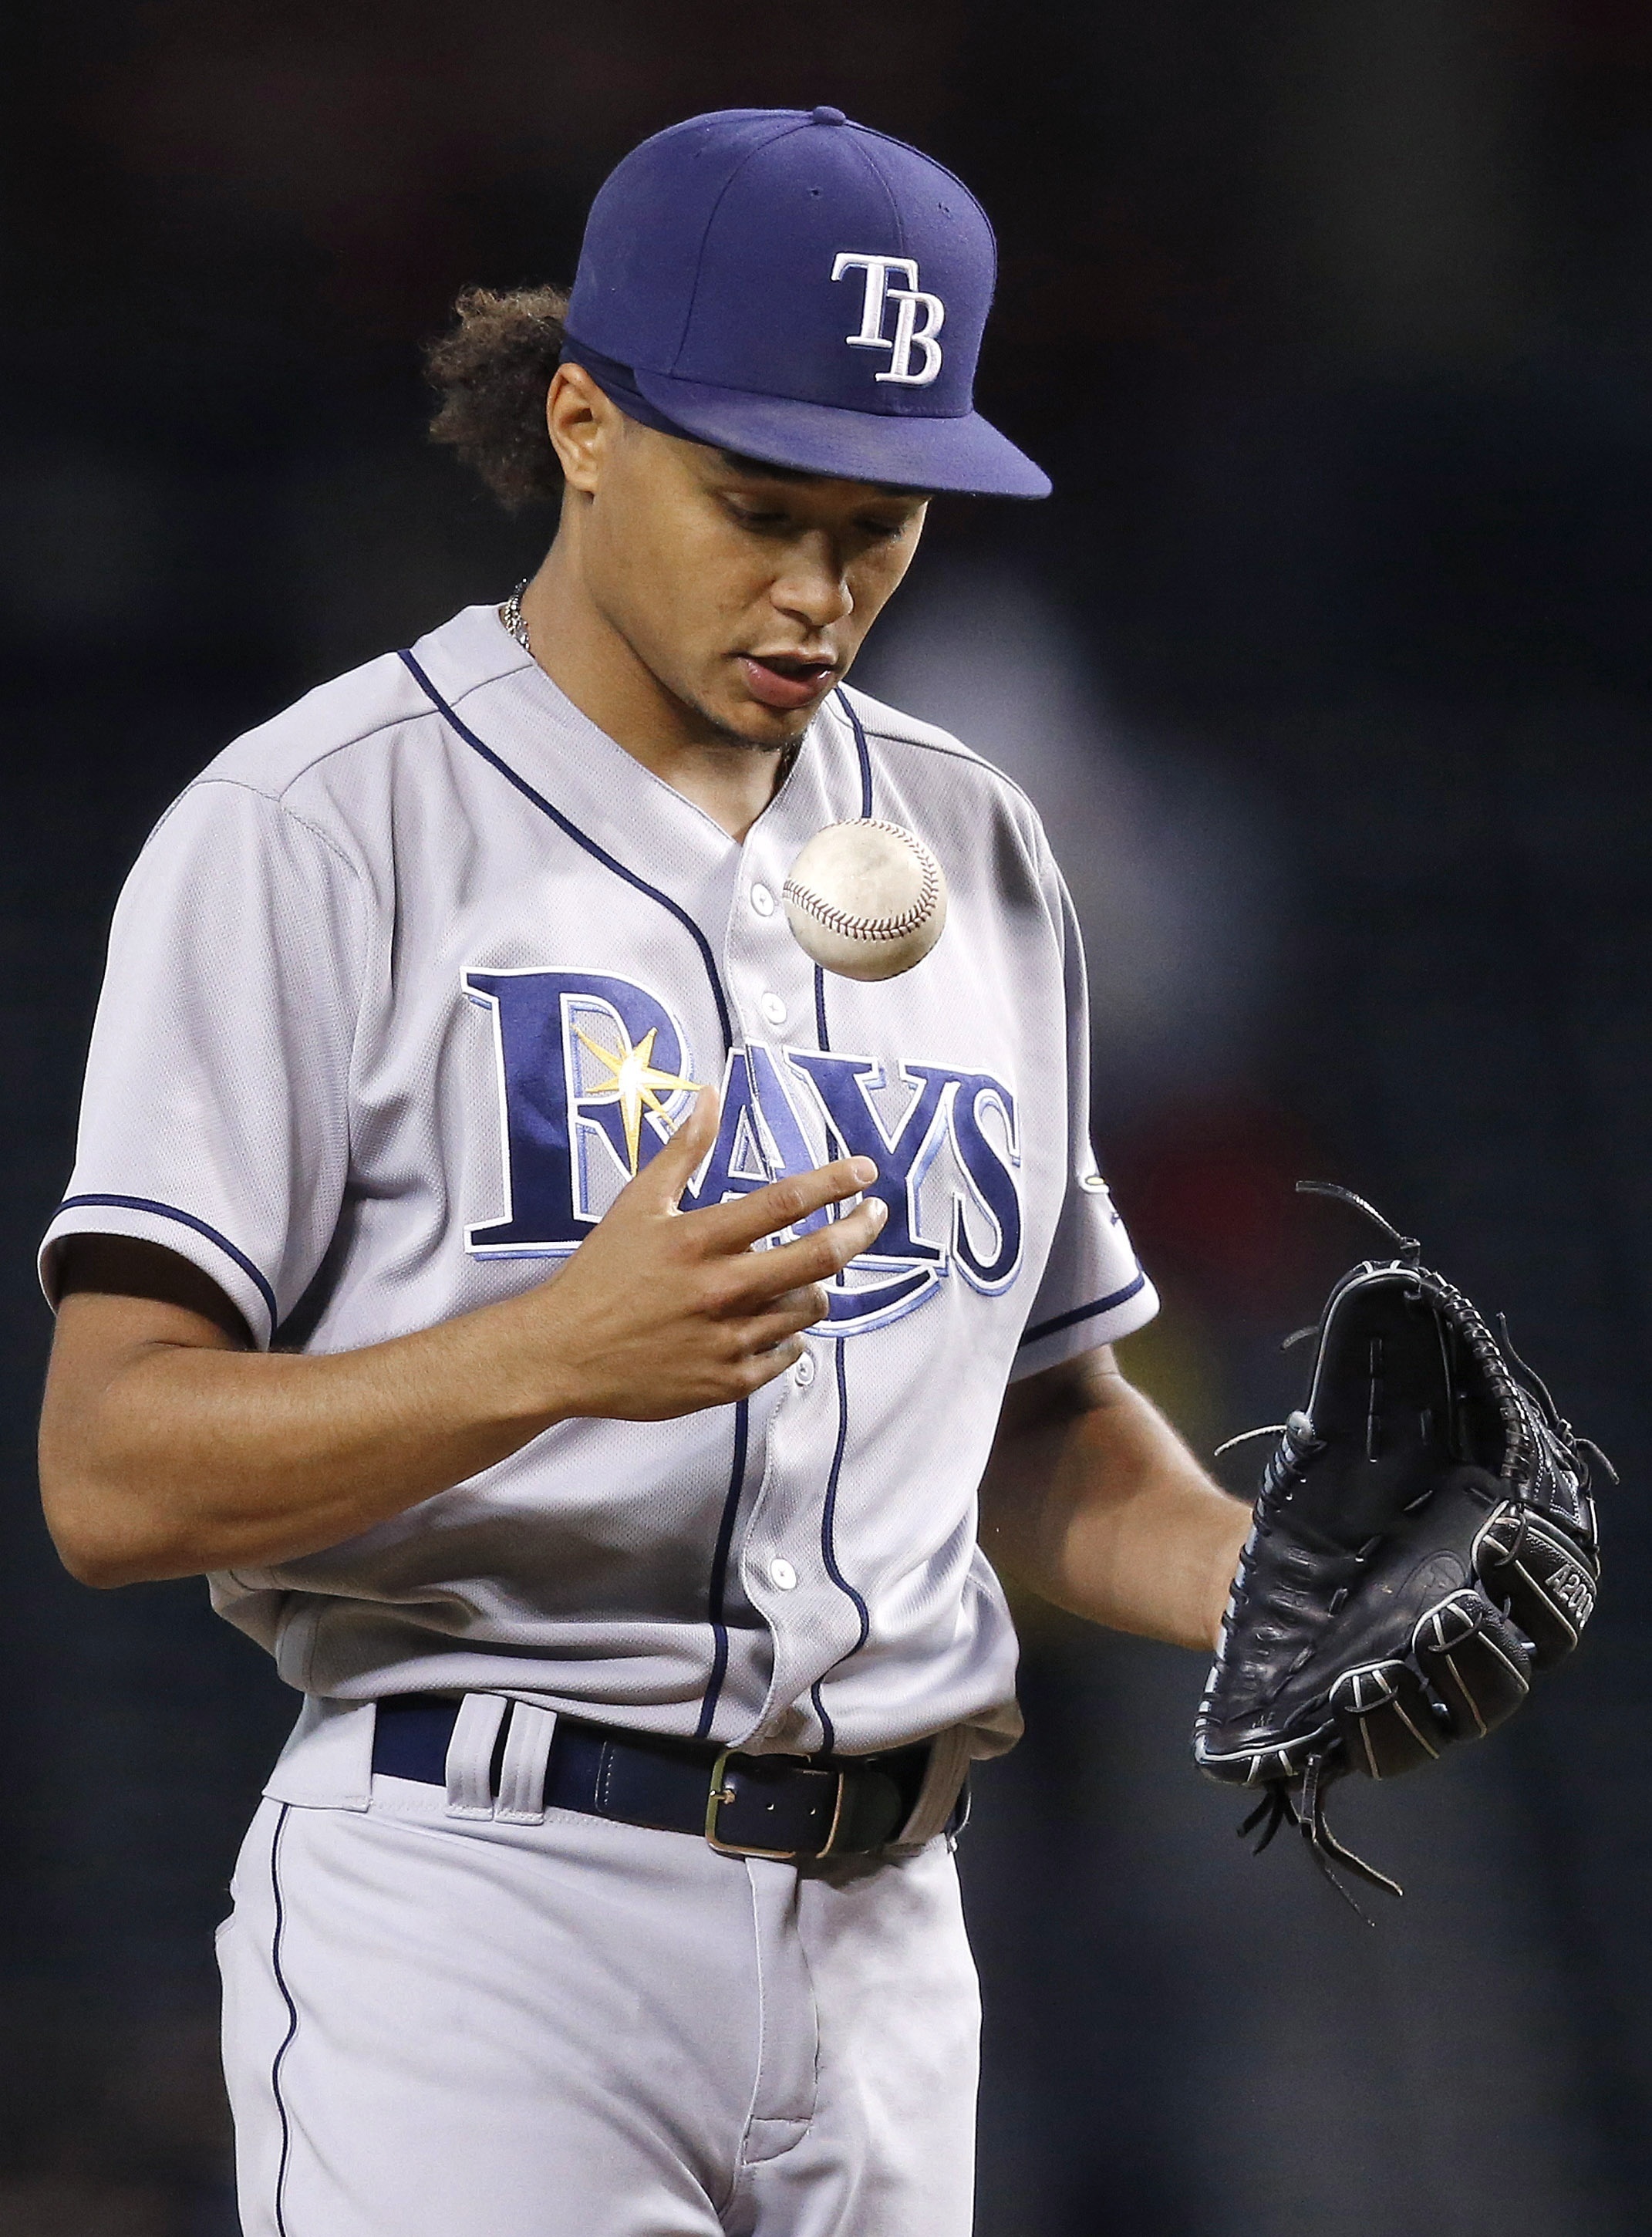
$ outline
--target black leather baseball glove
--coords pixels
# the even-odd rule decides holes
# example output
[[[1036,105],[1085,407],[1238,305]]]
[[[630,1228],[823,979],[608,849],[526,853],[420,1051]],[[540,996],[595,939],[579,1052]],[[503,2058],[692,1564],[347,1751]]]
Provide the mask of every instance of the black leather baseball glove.
[[[1260,1830],[1259,1851],[1285,1823],[1296,1826],[1340,1893],[1333,1862],[1398,1896],[1399,1885],[1350,1853],[1326,1827],[1325,1789],[1348,1772],[1386,1778],[1434,1759],[1453,1741],[1484,1737],[1522,1705],[1533,1678],[1573,1650],[1595,1606],[1599,1561],[1588,1459],[1613,1474],[1603,1454],[1560,1418],[1546,1389],[1458,1290],[1419,1262],[1419,1244],[1401,1236],[1361,1199],[1330,1184],[1301,1184],[1306,1191],[1339,1197],[1379,1223],[1396,1255],[1357,1265],[1333,1288],[1321,1320],[1308,1398],[1285,1424],[1267,1466],[1194,1733],[1195,1760],[1214,1779],[1253,1789],[1261,1799],[1240,1831]]]

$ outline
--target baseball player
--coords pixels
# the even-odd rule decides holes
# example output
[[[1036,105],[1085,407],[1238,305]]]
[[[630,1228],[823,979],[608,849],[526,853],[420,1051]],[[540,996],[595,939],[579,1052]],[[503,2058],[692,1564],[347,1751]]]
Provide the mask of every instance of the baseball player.
[[[977,2003],[952,1860],[968,1765],[1016,1739],[1014,1633],[984,1544],[1052,1600],[1103,1622],[1208,1649],[1247,1521],[1115,1368],[1109,1347],[1156,1305],[1092,1158],[1084,973],[1071,912],[1036,814],[1013,785],[953,738],[844,687],[856,650],[912,560],[931,492],[1043,496],[1045,476],[971,409],[972,372],[995,277],[991,231],[968,190],[923,155],[825,109],[699,116],[636,148],[596,197],[570,298],[472,296],[444,356],[444,429],[510,496],[562,486],[556,539],[530,584],[322,688],[227,749],[166,813],[117,907],[72,1183],[43,1242],[43,1282],[61,1311],[41,1448],[48,1519],[70,1570],[94,1585],[197,1574],[305,1699],[241,1851],[220,1949],[243,2227],[258,2237],[957,2237],[970,2226]],[[951,890],[944,937],[904,976],[865,984],[812,965],[780,905],[790,864],[822,828],[866,819],[910,829],[934,852]]]

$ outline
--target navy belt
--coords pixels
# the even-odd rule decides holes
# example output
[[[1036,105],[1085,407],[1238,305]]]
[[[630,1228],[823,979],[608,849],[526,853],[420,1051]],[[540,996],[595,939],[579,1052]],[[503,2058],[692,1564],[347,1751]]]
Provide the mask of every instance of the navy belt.
[[[867,1757],[755,1755],[701,1743],[625,1732],[558,1715],[543,1785],[544,1805],[653,1828],[700,1835],[721,1853],[793,1859],[875,1852],[894,1841],[915,1806],[931,1754],[928,1742]],[[386,1698],[378,1703],[372,1760],[374,1772],[441,1786],[459,1705],[455,1697],[415,1694]],[[508,1719],[496,1748],[492,1778],[496,1793]],[[967,1812],[962,1795],[945,1830],[957,1831]]]

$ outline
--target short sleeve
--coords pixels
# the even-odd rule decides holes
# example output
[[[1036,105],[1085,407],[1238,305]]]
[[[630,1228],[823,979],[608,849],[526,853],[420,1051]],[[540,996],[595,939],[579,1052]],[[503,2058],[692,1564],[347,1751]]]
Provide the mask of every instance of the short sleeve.
[[[357,871],[332,841],[266,794],[229,780],[207,777],[188,789],[151,836],[118,901],[89,1053],[73,1178],[41,1246],[41,1283],[55,1306],[58,1245],[76,1232],[115,1234],[155,1242],[194,1262],[230,1297],[261,1348],[297,1303],[322,1262],[336,1228],[350,1161],[350,1069],[365,954],[365,911]]]
[[[1088,994],[1081,936],[1067,890],[1052,863],[1049,872],[1058,890],[1062,922],[1067,1034],[1068,1187],[1044,1271],[1021,1338],[1010,1379],[1014,1381],[1128,1335],[1153,1318],[1160,1303],[1096,1166],[1089,1130],[1090,1049]]]

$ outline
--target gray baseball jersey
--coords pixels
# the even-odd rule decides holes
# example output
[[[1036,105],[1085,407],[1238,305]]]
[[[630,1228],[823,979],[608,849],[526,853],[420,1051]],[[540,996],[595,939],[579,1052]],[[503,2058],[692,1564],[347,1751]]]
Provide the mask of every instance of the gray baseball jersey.
[[[716,1203],[845,1152],[872,1157],[890,1217],[875,1246],[839,1280],[798,1365],[748,1402],[661,1423],[571,1420],[486,1472],[326,1553],[211,1580],[216,1606],[268,1648],[293,1686],[340,1702],[412,1690],[492,1690],[633,1727],[768,1749],[872,1751],[959,1726],[980,1754],[1014,1738],[1014,1634],[997,1581],[976,1543],[975,1497],[1007,1380],[1127,1333],[1156,1304],[1092,1160],[1083,967],[1071,911],[1034,810],[1012,783],[948,736],[847,690],[822,707],[773,803],[740,843],[584,719],[485,607],[321,689],[229,748],[174,804],[149,841],[121,899],[93,1040],[75,1175],[42,1249],[48,1295],[61,1239],[89,1230],[147,1238],[194,1261],[234,1301],[257,1344],[337,1352],[418,1330],[536,1283],[576,1246],[708,1080],[723,1088],[722,1128],[684,1204]],[[793,941],[779,898],[790,862],[820,827],[868,815],[912,828],[935,850],[951,888],[946,933],[916,970],[874,986],[821,974]]]

